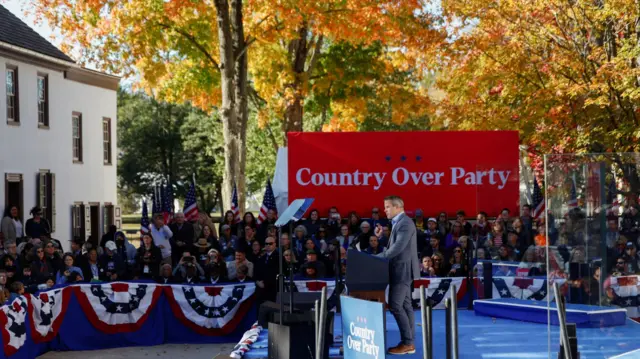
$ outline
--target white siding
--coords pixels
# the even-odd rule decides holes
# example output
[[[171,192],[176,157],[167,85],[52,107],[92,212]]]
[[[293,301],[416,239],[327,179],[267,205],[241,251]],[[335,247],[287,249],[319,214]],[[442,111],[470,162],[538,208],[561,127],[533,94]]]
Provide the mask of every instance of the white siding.
[[[56,175],[56,230],[52,237],[60,240],[68,250],[71,237],[71,207],[74,202],[97,202],[101,203],[100,218],[102,222],[102,205],[107,201],[115,205],[117,201],[116,189],[117,134],[117,92],[64,79],[64,73],[0,57],[1,82],[0,91],[0,173],[3,177],[0,181],[0,208],[4,211],[5,197],[5,173],[22,173],[24,180],[24,206],[21,210],[25,219],[29,218],[28,211],[37,204],[36,191],[36,175],[40,169],[47,169]],[[18,67],[19,110],[20,126],[8,126],[6,119],[6,98],[5,71],[7,63]],[[49,129],[38,129],[37,86],[37,72],[48,74],[49,104]],[[74,111],[82,113],[83,164],[74,164],[72,156],[72,115]],[[112,165],[103,165],[102,121],[103,117],[111,117],[112,151]]]

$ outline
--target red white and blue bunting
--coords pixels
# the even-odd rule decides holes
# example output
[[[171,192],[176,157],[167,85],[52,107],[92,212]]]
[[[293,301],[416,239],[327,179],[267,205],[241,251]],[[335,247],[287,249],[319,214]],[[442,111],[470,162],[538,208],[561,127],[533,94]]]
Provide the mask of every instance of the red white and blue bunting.
[[[232,331],[240,320],[244,317],[250,308],[254,299],[255,287],[255,283],[235,284],[216,287],[207,287],[183,285],[171,285],[164,288],[174,315],[184,324],[198,333],[204,335],[225,335]]]
[[[294,281],[297,292],[318,292],[322,290],[325,286],[327,289],[327,298],[331,297],[335,289],[335,281],[310,280],[308,281]]]
[[[511,298],[540,301],[546,301],[548,296],[550,295],[549,299],[553,300],[553,293],[549,293],[546,279],[538,279],[523,277],[493,277],[493,298]]]
[[[634,275],[630,276],[611,277],[604,286],[612,290],[613,291],[608,293],[613,296],[612,303],[626,309],[627,311],[627,316],[633,318],[640,318],[640,299],[639,295],[640,291],[639,284],[639,276]]]
[[[5,355],[10,356],[16,353],[25,343],[27,336],[27,331],[26,320],[28,305],[26,297],[22,296],[15,299],[11,304],[2,306],[0,309],[0,323]]]
[[[262,329],[262,327],[258,325],[258,322],[255,322],[249,330],[245,332],[243,336],[239,342],[234,348],[230,356],[231,358],[238,359],[242,358],[247,352],[251,350],[251,346],[256,342]]]
[[[145,322],[150,312],[156,305],[162,291],[161,287],[155,284],[125,283],[115,282],[117,283],[93,284],[82,284],[75,287],[77,298],[85,314],[94,327],[106,333],[132,332],[138,330]]]
[[[72,288],[66,287],[67,288],[57,289],[40,293],[36,296],[32,295],[27,295],[28,305],[28,310],[30,314],[30,319],[31,335],[35,343],[47,342],[53,339],[57,334],[67,309]]]

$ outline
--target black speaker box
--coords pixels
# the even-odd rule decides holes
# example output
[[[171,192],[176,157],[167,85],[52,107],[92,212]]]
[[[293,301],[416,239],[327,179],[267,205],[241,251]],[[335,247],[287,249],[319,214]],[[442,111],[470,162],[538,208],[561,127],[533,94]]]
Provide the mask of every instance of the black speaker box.
[[[315,329],[313,320],[309,321],[305,320],[297,321],[297,319],[305,319],[302,317],[289,317],[290,321],[286,321],[281,325],[276,322],[272,322],[268,323],[268,359],[315,359]],[[333,341],[333,335],[329,328],[333,328],[333,313],[328,313],[323,352],[324,352],[322,359],[329,358],[329,348]]]

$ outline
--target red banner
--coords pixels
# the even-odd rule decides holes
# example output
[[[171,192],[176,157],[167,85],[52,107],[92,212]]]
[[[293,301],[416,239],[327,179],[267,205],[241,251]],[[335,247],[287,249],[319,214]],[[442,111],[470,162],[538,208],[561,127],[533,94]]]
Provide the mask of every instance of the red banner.
[[[448,131],[444,132],[400,132],[288,133],[288,197],[290,202],[299,198],[316,198],[313,207],[319,209],[322,218],[326,216],[331,206],[336,206],[343,217],[353,210],[363,217],[370,217],[372,207],[379,207],[382,213],[384,196],[397,195],[405,199],[405,210],[412,211],[420,207],[426,216],[435,216],[442,210],[453,216],[457,210],[464,210],[469,218],[481,210],[494,217],[504,208],[508,208],[514,213],[518,213],[519,187],[519,140],[517,131],[457,132]]]

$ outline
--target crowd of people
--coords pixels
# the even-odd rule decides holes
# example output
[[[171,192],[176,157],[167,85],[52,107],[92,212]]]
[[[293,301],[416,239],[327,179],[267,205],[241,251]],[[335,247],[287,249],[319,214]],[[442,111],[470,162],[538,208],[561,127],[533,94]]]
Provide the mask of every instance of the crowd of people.
[[[278,231],[275,225],[277,214],[275,210],[269,210],[265,219],[259,225],[252,212],[247,212],[238,224],[232,211],[228,211],[216,226],[207,214],[201,212],[196,221],[186,221],[183,213],[176,213],[168,225],[161,213],[154,215],[147,231],[142,232],[137,248],[113,225],[100,241],[72,239],[69,252],[63,253],[61,242],[52,238],[49,224],[36,206],[31,212],[33,217],[23,226],[19,219],[17,206],[9,206],[1,222],[3,254],[0,260],[0,303],[26,291],[34,292],[58,284],[85,282],[104,282],[126,280],[146,280],[161,283],[195,283],[255,282],[262,299],[275,300],[279,267],[279,253],[283,253],[286,275],[310,279],[327,278],[346,273],[347,253],[349,249],[378,254],[387,248],[392,229],[389,221],[382,217],[377,207],[363,217],[352,211],[344,218],[334,206],[323,218],[319,210],[311,210],[308,217],[291,226]],[[525,205],[516,217],[506,208],[491,222],[483,211],[478,213],[472,223],[464,211],[458,211],[452,220],[443,212],[436,217],[426,217],[420,208],[411,213],[418,232],[418,256],[421,261],[421,275],[425,277],[463,277],[477,273],[480,261],[517,262],[518,271],[523,270],[533,276],[566,276],[569,262],[585,262],[589,247],[599,248],[598,221],[589,219],[578,209],[570,211],[560,222],[549,215],[549,226],[545,225],[544,218],[533,219],[531,206]],[[639,205],[631,204],[620,217],[609,214],[606,232],[608,273],[615,275],[640,273],[640,256],[637,251],[640,228]],[[546,245],[554,246],[552,268],[546,268]],[[498,275],[517,275],[510,267],[500,267]]]

